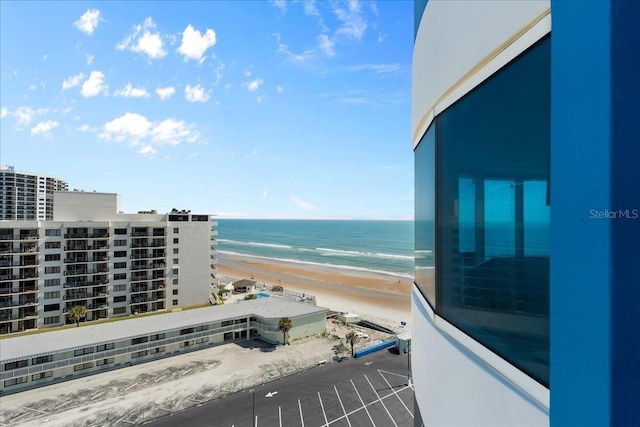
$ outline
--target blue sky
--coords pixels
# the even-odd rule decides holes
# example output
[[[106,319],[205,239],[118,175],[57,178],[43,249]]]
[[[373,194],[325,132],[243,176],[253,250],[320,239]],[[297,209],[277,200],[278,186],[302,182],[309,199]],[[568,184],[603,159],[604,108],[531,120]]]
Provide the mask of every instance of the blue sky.
[[[1,1],[0,6],[0,105],[1,111],[0,162],[20,170],[55,175],[69,182],[71,189],[120,193],[123,211],[185,209],[227,217],[272,218],[412,218],[413,206],[413,164],[410,123],[410,75],[413,38],[413,3],[408,1],[349,2],[333,1],[89,2],[31,2]]]

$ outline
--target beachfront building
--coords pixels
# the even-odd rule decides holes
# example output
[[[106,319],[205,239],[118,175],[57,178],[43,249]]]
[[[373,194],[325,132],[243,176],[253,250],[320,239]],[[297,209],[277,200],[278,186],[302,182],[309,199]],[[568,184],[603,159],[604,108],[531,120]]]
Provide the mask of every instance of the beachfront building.
[[[65,181],[53,176],[16,171],[13,166],[0,165],[0,220],[53,220],[53,194],[57,191],[68,191],[68,185]]]
[[[124,215],[120,210],[120,195],[107,193],[67,191],[54,193],[54,221],[25,220],[11,221],[0,221],[0,334],[62,325],[71,321],[66,315],[73,306],[83,306],[86,310],[84,321],[123,316],[209,303],[216,284],[216,223],[209,214],[193,214],[188,211],[175,210],[166,214],[157,214],[154,210]]]
[[[637,243],[640,239],[640,123],[638,113],[640,50],[640,4],[621,1],[415,1],[415,34],[412,73],[412,125],[415,165],[415,283],[412,293],[412,367],[417,407],[416,425],[546,425],[569,426],[640,425],[640,360],[638,303],[640,296]]]
[[[274,344],[283,343],[283,334],[278,328],[278,321],[283,317],[289,317],[293,323],[288,335],[290,340],[323,333],[326,329],[326,308],[290,301],[276,297],[271,297],[218,306],[187,310],[70,328],[62,330],[5,338],[0,341],[0,393],[8,393],[46,385],[54,382],[102,372],[226,343],[256,338]]]

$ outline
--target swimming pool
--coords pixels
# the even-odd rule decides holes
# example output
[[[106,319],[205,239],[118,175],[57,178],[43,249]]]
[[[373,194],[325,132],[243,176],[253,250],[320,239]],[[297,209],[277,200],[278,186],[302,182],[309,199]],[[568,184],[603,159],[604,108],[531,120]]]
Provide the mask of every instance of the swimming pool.
[[[255,293],[256,299],[265,298],[269,297],[270,295],[266,293],[257,293],[256,294]]]

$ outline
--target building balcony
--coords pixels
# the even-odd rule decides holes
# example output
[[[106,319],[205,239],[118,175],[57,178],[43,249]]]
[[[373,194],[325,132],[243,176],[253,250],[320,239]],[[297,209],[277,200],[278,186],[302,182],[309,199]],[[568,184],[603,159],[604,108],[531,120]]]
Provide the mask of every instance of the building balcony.
[[[32,287],[8,288],[0,288],[0,295],[21,294],[25,294],[36,293],[38,292],[37,285]]]
[[[28,247],[22,246],[24,247],[4,247],[0,248],[0,254],[15,254],[34,253],[38,253],[39,251],[39,247],[37,246],[32,246]]]
[[[7,260],[1,260],[0,263],[0,268],[5,267],[32,267],[40,265],[38,259],[24,259],[19,261]]]
[[[164,269],[167,265],[163,263],[149,263],[147,264],[137,265],[133,265],[131,266],[131,270],[140,270],[159,269]]]
[[[37,272],[33,273],[29,273],[13,275],[9,274],[10,275],[0,275],[0,281],[16,281],[22,280],[37,279],[39,276]]]
[[[68,294],[63,296],[63,300],[65,301],[82,300],[88,299],[105,298],[109,296],[109,292],[94,292],[92,293],[86,293]]]
[[[38,304],[38,301],[36,297],[29,299],[21,301],[0,301],[0,308],[4,309],[11,308],[16,308],[29,306],[33,306]]]
[[[88,258],[89,257],[79,257],[75,258],[66,258],[64,259],[64,263],[86,263],[90,262]]]
[[[84,252],[89,250],[89,245],[84,244],[82,245],[69,245],[64,247],[64,251],[80,251]]]
[[[64,234],[64,238],[67,239],[89,239],[89,233],[66,233],[68,234]]]
[[[9,241],[13,241],[34,240],[38,240],[40,235],[36,234],[21,234],[17,235],[13,234],[6,235],[8,234],[3,234],[1,235],[0,236],[0,240]]]
[[[103,279],[105,280],[97,280],[85,282],[68,282],[64,283],[63,288],[80,288],[87,287],[104,286],[108,284],[109,283],[108,279]]]
[[[0,323],[10,322],[14,321],[31,319],[35,319],[38,317],[36,312],[30,312],[28,313],[21,313],[17,315],[9,315],[11,314],[0,313]]]

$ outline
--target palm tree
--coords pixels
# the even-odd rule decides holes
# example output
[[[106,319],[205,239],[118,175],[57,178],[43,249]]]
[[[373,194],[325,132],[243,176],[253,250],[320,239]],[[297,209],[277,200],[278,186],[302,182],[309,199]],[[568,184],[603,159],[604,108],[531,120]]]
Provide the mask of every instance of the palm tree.
[[[283,332],[283,343],[286,344],[287,342],[287,334],[290,329],[291,331],[292,325],[292,321],[289,317],[284,317],[279,320],[278,325],[278,329]]]
[[[85,318],[87,313],[86,307],[81,305],[77,305],[77,306],[72,307],[67,314],[68,319],[76,323],[78,328],[79,327],[79,323],[81,319]]]
[[[244,300],[252,300],[257,299],[256,295],[254,294],[247,294],[244,298]]]
[[[346,341],[350,343],[351,349],[351,356],[354,357],[354,346],[358,339],[358,337],[355,331],[349,331],[345,336]]]

